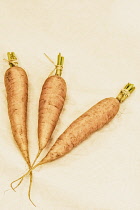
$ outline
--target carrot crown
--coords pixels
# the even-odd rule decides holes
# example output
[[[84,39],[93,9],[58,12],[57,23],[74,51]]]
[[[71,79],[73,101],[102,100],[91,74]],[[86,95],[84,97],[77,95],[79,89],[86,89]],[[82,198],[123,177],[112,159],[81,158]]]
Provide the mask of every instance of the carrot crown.
[[[18,63],[17,58],[14,52],[8,52],[7,54],[8,60],[10,67],[17,66],[18,66]]]
[[[44,54],[48,59],[51,63],[53,63],[55,67],[55,69],[51,72],[49,76],[53,75],[54,71],[55,73],[55,75],[60,76],[62,75],[63,66],[64,62],[64,57],[60,55],[62,54],[60,53],[58,54],[57,59],[57,64],[55,64],[56,63],[52,60],[51,60],[49,56],[44,53]]]
[[[119,102],[122,103],[128,96],[129,98],[129,96],[135,89],[135,88],[134,84],[129,83],[126,85],[125,86],[120,92],[116,98],[116,100],[117,98]]]

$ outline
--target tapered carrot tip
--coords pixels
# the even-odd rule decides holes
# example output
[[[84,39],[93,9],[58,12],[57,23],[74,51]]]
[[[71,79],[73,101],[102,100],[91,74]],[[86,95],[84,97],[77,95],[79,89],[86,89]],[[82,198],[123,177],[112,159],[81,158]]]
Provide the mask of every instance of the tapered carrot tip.
[[[129,83],[126,85],[125,86],[120,92],[116,98],[116,100],[117,98],[119,102],[122,103],[124,101],[125,101],[126,98],[130,96],[130,95],[135,89],[135,88],[134,84]]]
[[[12,184],[11,187],[14,192],[16,192],[15,188],[13,188]]]
[[[17,58],[14,52],[8,52],[7,54],[8,60],[10,67],[17,66],[18,66],[18,63]]]
[[[31,169],[29,170],[28,171],[26,174],[15,180],[10,184],[10,186],[13,190],[17,188],[20,184],[25,176],[29,174],[31,172],[29,171],[33,171]],[[20,181],[15,188],[14,186],[13,188],[13,184],[18,181],[19,181],[20,179]]]
[[[36,207],[36,206],[31,199],[32,198],[29,198],[30,202]]]
[[[16,193],[15,189],[20,185],[23,180],[23,177],[18,184],[14,187],[13,186],[11,182],[11,187]]]
[[[28,194],[28,197],[31,203],[36,207],[36,206],[32,200],[31,197],[31,193],[32,179],[32,172],[29,174],[31,174],[30,178],[30,182]]]

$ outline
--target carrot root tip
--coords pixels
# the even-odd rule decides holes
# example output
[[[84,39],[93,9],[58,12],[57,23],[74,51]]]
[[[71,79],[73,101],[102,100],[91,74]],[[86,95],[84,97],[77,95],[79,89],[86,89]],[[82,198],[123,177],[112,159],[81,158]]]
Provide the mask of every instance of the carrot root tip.
[[[34,204],[35,208],[36,206],[32,200],[31,199],[30,197],[29,199],[33,206]]]
[[[15,189],[12,185],[12,183],[10,186],[15,193],[16,191]]]

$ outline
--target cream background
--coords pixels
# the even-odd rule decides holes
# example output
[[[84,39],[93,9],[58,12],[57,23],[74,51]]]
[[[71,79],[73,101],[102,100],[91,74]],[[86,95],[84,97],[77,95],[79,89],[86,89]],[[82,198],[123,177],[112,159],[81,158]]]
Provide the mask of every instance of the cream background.
[[[1,71],[0,78],[0,162],[0,210],[31,210],[36,208],[31,205],[27,197],[28,178],[25,179],[23,184],[18,188],[16,193],[10,190],[9,183],[21,175],[28,169],[12,137],[7,111],[6,96],[3,78],[5,72],[8,67],[7,63],[2,60],[6,57],[6,51],[15,51],[18,57],[20,66],[26,69],[29,80],[29,96],[28,123],[30,154],[31,160],[33,160],[37,151],[38,146],[37,141],[37,113],[39,96],[43,82],[53,68],[53,65],[43,56],[44,51],[54,60],[56,60],[56,56],[59,51],[65,56],[65,62],[63,76],[67,82],[68,90],[66,103],[60,119],[53,136],[54,141],[65,129],[73,120],[97,102],[105,97],[116,96],[121,88],[128,82],[136,84],[136,91],[122,104],[119,112],[114,120],[100,131],[94,134],[69,154],[61,159],[38,168],[34,173],[34,179],[32,193],[32,199],[37,205],[36,209],[43,210],[136,210],[140,210],[140,131],[139,127],[140,113],[140,40],[140,0],[73,0],[69,1],[65,0],[39,0],[41,1],[33,0],[28,1],[0,0],[0,55],[1,59],[0,66]]]

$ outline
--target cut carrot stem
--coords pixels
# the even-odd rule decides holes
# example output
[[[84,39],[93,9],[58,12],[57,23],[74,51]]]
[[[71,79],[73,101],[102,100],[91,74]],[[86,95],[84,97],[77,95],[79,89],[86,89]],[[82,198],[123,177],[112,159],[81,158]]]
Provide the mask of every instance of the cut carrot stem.
[[[17,66],[18,66],[18,63],[17,58],[14,52],[8,52],[7,54],[8,60],[10,67]]]
[[[60,65],[61,59],[61,53],[59,53],[58,56],[57,61],[57,65]]]
[[[56,72],[55,74],[59,76],[63,75],[62,74],[62,72],[64,61],[64,57],[61,56],[61,53],[59,53],[57,59]]]
[[[128,98],[129,96],[135,89],[135,88],[134,84],[129,83],[126,85],[125,86],[120,92],[116,98],[117,99],[118,99],[120,103],[121,103],[126,100],[127,96]]]
[[[56,66],[54,62],[52,59],[51,60],[49,56],[44,53],[44,54],[48,59],[50,62],[54,64],[55,68],[50,74],[49,76],[52,76],[54,73],[55,71],[55,75],[61,76],[62,75],[62,71],[64,62],[64,57],[61,56],[61,53],[58,54],[57,58],[57,62]]]
[[[63,67],[64,61],[64,57],[61,57],[61,60],[60,65],[62,65]]]

